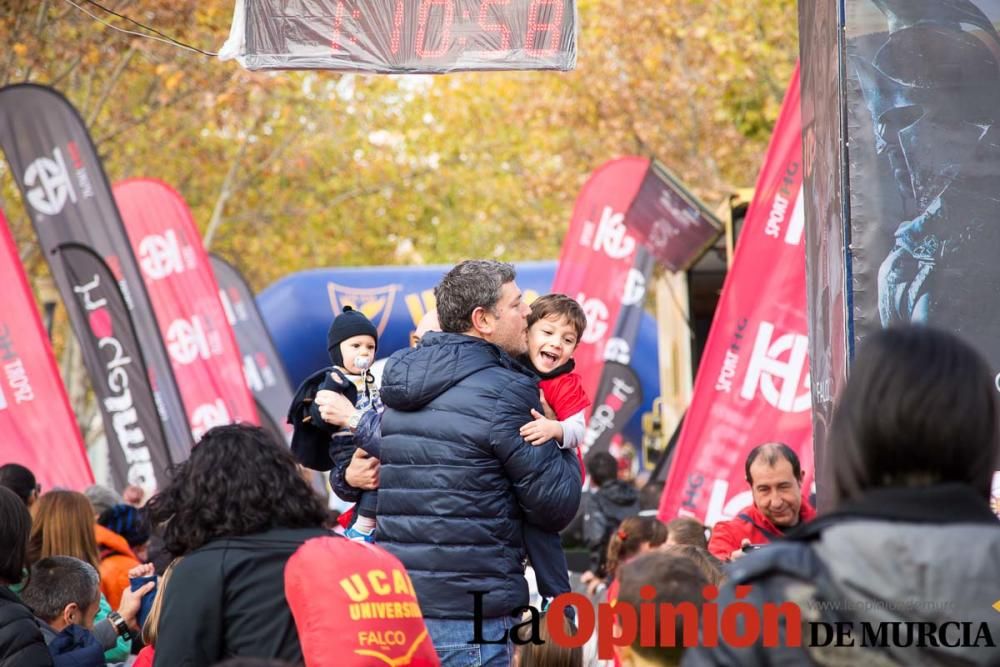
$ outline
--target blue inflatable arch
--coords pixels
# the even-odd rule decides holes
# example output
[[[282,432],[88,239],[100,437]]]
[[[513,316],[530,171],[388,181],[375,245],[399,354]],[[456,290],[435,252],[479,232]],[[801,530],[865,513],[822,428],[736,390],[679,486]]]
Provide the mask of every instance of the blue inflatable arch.
[[[450,266],[439,265],[414,267],[327,268],[304,271],[286,276],[263,290],[256,299],[293,384],[297,386],[307,375],[329,364],[326,346],[326,334],[333,316],[347,303],[361,310],[377,325],[380,335],[377,357],[385,357],[409,344],[409,334],[426,311],[434,306],[433,289]],[[656,363],[647,363],[635,368],[643,388],[643,406],[626,426],[624,435],[641,453],[641,413],[650,411],[653,399],[659,395],[659,377]],[[548,292],[553,281],[557,262],[516,263],[518,284],[529,299]],[[657,332],[654,318],[645,313],[633,353],[633,359],[657,360]]]

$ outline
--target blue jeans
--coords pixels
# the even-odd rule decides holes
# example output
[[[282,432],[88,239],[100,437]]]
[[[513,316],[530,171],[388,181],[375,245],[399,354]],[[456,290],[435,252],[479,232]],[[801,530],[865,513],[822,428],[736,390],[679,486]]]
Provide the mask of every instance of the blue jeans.
[[[509,641],[499,644],[470,644],[474,636],[474,621],[470,619],[436,619],[426,618],[424,620],[433,644],[443,667],[508,667],[513,663],[514,647]],[[514,619],[508,616],[483,619],[481,638],[488,640],[496,640],[502,635],[507,636],[513,624]]]

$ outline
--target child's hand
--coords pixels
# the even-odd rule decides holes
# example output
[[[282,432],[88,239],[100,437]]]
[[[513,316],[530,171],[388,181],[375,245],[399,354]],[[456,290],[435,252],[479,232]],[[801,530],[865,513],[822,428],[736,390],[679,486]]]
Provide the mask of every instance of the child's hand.
[[[520,435],[528,442],[533,445],[541,445],[552,439],[562,442],[563,434],[563,429],[559,422],[547,418],[532,408],[531,415],[535,420],[525,425],[520,428]]]
[[[558,420],[555,412],[548,403],[543,393],[540,389],[539,393],[541,406],[542,406],[544,415],[547,418],[551,420]]]

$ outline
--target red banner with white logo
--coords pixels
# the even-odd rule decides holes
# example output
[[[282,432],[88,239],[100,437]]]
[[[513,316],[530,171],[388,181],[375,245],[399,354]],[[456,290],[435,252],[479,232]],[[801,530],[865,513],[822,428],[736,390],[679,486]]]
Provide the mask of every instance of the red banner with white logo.
[[[797,451],[806,475],[804,490],[811,488],[814,471],[812,445],[805,280],[804,223],[801,195],[802,167],[799,81],[797,68],[787,93],[726,280],[696,378],[692,402],[686,415],[660,506],[660,517],[666,521],[679,515],[694,516],[709,526],[731,517],[753,502],[744,474],[745,457],[754,446],[771,441],[783,442]]]
[[[195,441],[212,426],[236,422],[259,424],[254,398],[245,381],[241,354],[219,296],[219,289],[206,252],[189,210],[180,195],[165,183],[150,179],[129,179],[114,184],[113,192],[155,312]]]
[[[579,302],[587,315],[588,326],[574,355],[577,372],[581,375],[584,389],[593,401],[606,359],[610,357],[628,363],[630,343],[615,337],[615,330],[624,303],[631,302],[630,294],[646,293],[635,284],[643,275],[633,269],[640,242],[624,225],[625,214],[632,204],[650,165],[650,160],[638,157],[624,157],[607,162],[595,171],[584,185],[576,201],[568,232],[565,238],[552,288],[552,292],[568,294]]]
[[[43,488],[62,487],[81,490],[93,483],[94,479],[79,429],[70,405],[26,276],[4,215],[0,211],[0,301],[3,305],[0,315],[0,443],[0,464],[18,463],[29,468]]]

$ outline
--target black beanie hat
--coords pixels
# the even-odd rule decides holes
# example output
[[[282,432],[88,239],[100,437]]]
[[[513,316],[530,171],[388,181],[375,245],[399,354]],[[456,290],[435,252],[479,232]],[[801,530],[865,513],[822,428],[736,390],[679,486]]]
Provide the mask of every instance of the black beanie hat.
[[[131,506],[123,504],[118,504],[104,510],[98,518],[97,523],[125,538],[130,547],[135,547],[144,544],[150,540],[150,530],[143,512]]]
[[[364,314],[348,305],[343,307],[343,312],[335,318],[328,331],[328,350],[332,366],[343,366],[343,359],[340,349],[340,343],[354,336],[363,335],[370,335],[378,344],[378,333],[376,327]]]

